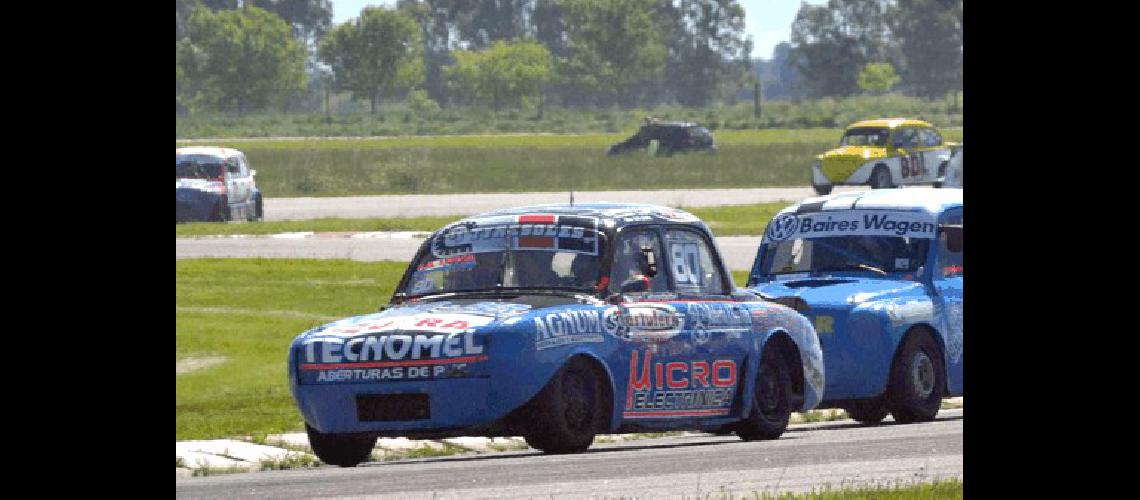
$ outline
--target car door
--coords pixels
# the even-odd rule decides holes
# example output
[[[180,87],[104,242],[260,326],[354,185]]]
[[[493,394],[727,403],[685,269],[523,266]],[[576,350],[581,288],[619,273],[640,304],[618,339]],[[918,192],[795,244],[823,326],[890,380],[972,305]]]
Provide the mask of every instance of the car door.
[[[963,317],[963,226],[962,208],[947,210],[940,219],[936,247],[935,264],[932,270],[932,289],[937,327],[942,334],[945,346],[945,360],[950,395],[960,395],[962,390],[963,358],[963,337],[962,333]]]
[[[913,184],[922,181],[923,171],[923,154],[920,147],[919,132],[918,128],[910,126],[905,126],[897,129],[894,134],[892,142],[899,156],[899,171],[897,177],[893,175],[898,184]]]
[[[629,367],[626,383],[626,403],[622,415],[626,422],[650,427],[669,428],[689,426],[702,419],[726,418],[734,408],[740,370],[740,355],[730,356],[724,346],[731,320],[725,318],[730,307],[720,302],[728,300],[725,284],[703,287],[694,273],[702,269],[688,264],[701,258],[701,248],[690,245],[697,234],[682,240],[659,225],[623,229],[617,238],[611,275],[611,285],[620,290],[621,284],[647,280],[648,289],[644,292],[625,294],[626,300],[618,308],[618,317],[623,318],[624,330],[619,334],[629,340],[623,356]],[[645,269],[644,248],[653,254],[656,272],[652,277],[646,277],[638,270]],[[717,268],[712,275],[719,279],[723,277],[721,269]],[[668,257],[674,250],[679,256],[676,260]],[[663,235],[674,236],[663,245]],[[704,307],[694,306],[704,298]],[[703,293],[703,288],[720,293]],[[742,314],[746,321],[750,321],[750,315]],[[707,253],[707,242],[701,241]]]
[[[944,164],[950,157],[950,149],[944,145],[942,136],[933,128],[920,128],[921,155],[923,170],[922,182],[935,182],[940,175]]]
[[[229,205],[235,205],[241,201],[240,182],[240,166],[236,158],[231,157],[224,160],[224,181]]]

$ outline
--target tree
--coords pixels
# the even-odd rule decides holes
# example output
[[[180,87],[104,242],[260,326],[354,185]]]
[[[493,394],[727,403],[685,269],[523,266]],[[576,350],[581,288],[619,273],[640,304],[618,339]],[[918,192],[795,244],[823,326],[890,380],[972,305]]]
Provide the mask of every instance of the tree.
[[[899,82],[900,78],[895,72],[894,67],[889,63],[868,63],[860,72],[858,76],[858,84],[861,89],[868,92],[881,93],[886,91]]]
[[[307,42],[314,42],[319,39],[331,28],[332,6],[330,0],[245,0],[245,5],[254,5],[278,15],[292,27],[297,38]]]
[[[826,5],[815,6],[803,3],[792,26],[791,40],[792,50],[789,59],[800,75],[811,96],[846,96],[858,91],[857,76],[859,71],[867,62],[888,59],[889,48],[884,0],[829,0]]]
[[[899,48],[903,62],[900,69],[903,84],[910,93],[929,98],[944,97],[948,91],[962,89],[962,0],[899,0],[896,8],[892,10],[892,34]]]
[[[240,10],[223,10],[215,12],[204,6],[195,6],[185,24],[185,38],[176,42],[176,93],[179,104],[191,108],[202,106],[222,108],[232,107],[240,111],[282,101],[288,95],[285,91],[302,89],[307,81],[304,71],[305,51],[293,37],[289,26],[277,16],[262,9],[251,7]]]
[[[396,91],[417,85],[423,81],[423,66],[420,28],[411,16],[399,10],[380,7],[364,7],[360,16],[336,27],[322,40],[318,51],[322,59],[331,66],[338,88],[352,90],[356,98],[369,98],[371,105],[371,112],[375,113],[381,98],[392,95]]]
[[[477,101],[491,103],[497,112],[504,104],[517,105],[526,105],[528,100],[538,96],[551,74],[551,56],[549,50],[541,44],[532,40],[510,42],[497,41],[484,51],[457,51],[453,53],[456,63],[445,70],[453,88]]]
[[[569,56],[558,60],[556,66],[564,82],[581,92],[594,94],[605,104],[621,102],[625,105],[634,105],[638,96],[638,88],[660,77],[663,73],[666,55],[662,33],[652,16],[655,0],[563,0],[559,5],[564,14],[567,28]]]
[[[692,106],[705,106],[715,97],[723,93],[735,92],[744,82],[744,78],[748,71],[747,65],[739,62],[749,60],[751,45],[744,37],[745,9],[735,0],[682,0],[676,3],[666,1],[663,6],[665,13],[662,18],[668,20],[669,40],[665,82],[670,95],[674,96],[682,104]]]

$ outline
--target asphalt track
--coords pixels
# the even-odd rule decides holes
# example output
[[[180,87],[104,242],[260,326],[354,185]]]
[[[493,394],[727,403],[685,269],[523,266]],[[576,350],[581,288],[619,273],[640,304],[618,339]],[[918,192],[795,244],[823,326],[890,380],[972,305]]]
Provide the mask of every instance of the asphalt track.
[[[265,198],[263,202],[265,220],[298,220],[328,217],[351,218],[467,215],[503,208],[536,204],[565,203],[570,202],[570,191],[554,192],[492,193],[432,195],[390,195],[334,197]],[[602,202],[655,204],[676,207],[702,207],[786,201],[790,202],[817,195],[811,187],[786,187],[780,188],[663,190],[627,191],[591,191],[574,193],[574,203]],[[863,186],[839,186],[833,192],[863,191],[869,188]]]
[[[412,260],[424,238],[401,234],[396,237],[352,237],[348,234],[329,233],[316,235],[312,237],[285,238],[273,237],[239,237],[176,238],[176,259],[212,257],[250,258],[258,257],[281,258],[348,259],[360,261],[380,261],[385,260],[405,262]],[[730,270],[750,269],[757,252],[761,236],[732,236],[715,238],[725,261]],[[363,233],[356,236],[371,236],[371,233]]]
[[[595,445],[584,453],[572,455],[544,455],[533,450],[391,462],[375,462],[348,469],[330,467],[306,470],[272,471],[176,480],[177,498],[224,498],[247,497],[284,498],[405,498],[420,499],[471,498],[593,498],[634,497],[649,498],[730,498],[757,494],[818,489],[882,485],[963,477],[963,410],[943,410],[935,422],[903,425],[888,419],[881,426],[863,427],[849,420],[792,426],[782,437],[775,441],[744,442],[733,436],[694,435]]]

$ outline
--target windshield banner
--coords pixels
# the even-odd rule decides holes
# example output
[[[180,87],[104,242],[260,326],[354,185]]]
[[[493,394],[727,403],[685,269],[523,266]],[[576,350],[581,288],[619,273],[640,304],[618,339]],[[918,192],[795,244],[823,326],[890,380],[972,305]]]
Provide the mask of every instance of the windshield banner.
[[[893,236],[935,239],[937,225],[934,215],[923,212],[913,212],[878,210],[846,210],[842,211],[814,212],[797,214],[791,213],[779,215],[770,223],[765,233],[765,241],[781,241],[791,239],[796,239],[862,235],[875,236]]]
[[[506,247],[506,238],[510,238],[510,249],[515,250],[534,250],[565,251],[598,256],[597,218],[548,214],[529,214],[488,217],[458,223],[444,230],[437,236],[432,244],[432,254],[437,257],[445,257],[453,255],[503,251]]]

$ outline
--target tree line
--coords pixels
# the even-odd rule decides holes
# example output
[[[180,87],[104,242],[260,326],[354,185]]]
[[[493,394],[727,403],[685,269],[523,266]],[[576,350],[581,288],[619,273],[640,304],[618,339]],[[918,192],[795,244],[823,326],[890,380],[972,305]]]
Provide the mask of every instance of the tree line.
[[[885,91],[894,86],[913,95],[937,98],[961,87],[961,0],[832,0],[821,6],[802,4],[792,28],[792,40],[777,47],[771,62],[753,60],[751,39],[744,34],[744,9],[737,0],[401,0],[391,7],[365,7],[356,18],[333,27],[329,0],[177,0],[176,95],[179,112],[212,109],[258,110],[332,89],[369,102],[374,113],[385,101],[402,98],[421,108],[457,105],[541,109],[547,104],[566,106],[643,106],[670,103],[698,107],[736,99],[761,78],[775,97],[847,96],[863,90]]]

